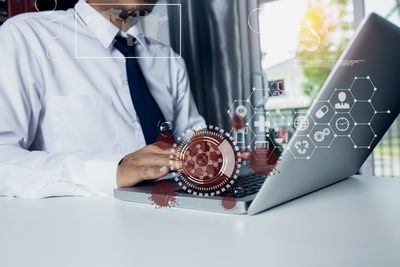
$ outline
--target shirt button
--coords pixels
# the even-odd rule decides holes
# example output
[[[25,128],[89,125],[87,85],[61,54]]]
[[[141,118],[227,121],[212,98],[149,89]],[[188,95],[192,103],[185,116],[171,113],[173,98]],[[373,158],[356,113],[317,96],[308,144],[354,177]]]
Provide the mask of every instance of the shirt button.
[[[128,86],[129,85],[128,80],[124,80],[123,83],[124,86]]]

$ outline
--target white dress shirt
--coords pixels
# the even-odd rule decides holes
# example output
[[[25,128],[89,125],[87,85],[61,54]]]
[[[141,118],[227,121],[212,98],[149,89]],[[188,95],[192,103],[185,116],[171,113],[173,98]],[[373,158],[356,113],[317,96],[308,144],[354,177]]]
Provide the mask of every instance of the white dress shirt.
[[[27,198],[38,198],[69,195],[76,196],[111,195],[112,189],[116,187],[116,175],[118,162],[126,155],[143,148],[146,144],[131,98],[127,78],[125,58],[113,45],[114,38],[121,31],[85,2],[81,0],[73,10],[24,14],[9,19],[0,29],[0,195]],[[138,60],[151,92],[167,120],[174,121],[176,136],[193,127],[198,127],[204,124],[203,118],[199,115],[191,94],[184,61],[166,46],[143,37],[139,22],[127,32],[139,41],[135,47]]]

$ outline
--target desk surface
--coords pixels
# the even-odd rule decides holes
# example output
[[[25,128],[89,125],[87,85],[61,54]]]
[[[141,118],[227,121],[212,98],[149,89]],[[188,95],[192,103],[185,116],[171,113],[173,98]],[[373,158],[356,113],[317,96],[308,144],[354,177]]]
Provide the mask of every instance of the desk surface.
[[[216,266],[217,261],[219,266],[274,266],[336,266],[386,266],[400,266],[400,179],[368,177],[355,177],[303,197],[256,216],[228,215],[179,209],[156,210],[154,206],[150,206],[101,198],[56,198],[32,201],[16,199],[0,199],[0,266],[69,266],[141,266],[155,266],[159,267],[174,266]]]

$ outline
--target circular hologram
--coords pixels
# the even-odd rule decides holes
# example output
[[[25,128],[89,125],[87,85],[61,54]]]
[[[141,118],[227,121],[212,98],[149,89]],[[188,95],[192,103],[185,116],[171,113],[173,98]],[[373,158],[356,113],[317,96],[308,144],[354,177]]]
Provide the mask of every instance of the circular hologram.
[[[253,10],[249,13],[248,20],[248,25],[250,29],[251,30],[255,33],[260,34],[259,25],[258,26],[259,12],[263,10],[261,8],[257,8]]]
[[[38,4],[40,1],[41,0],[34,0],[34,5],[35,9],[39,12],[41,12],[43,11],[39,9]],[[58,0],[54,0],[54,6],[52,10],[49,11],[55,11],[58,5]]]
[[[319,36],[316,31],[312,28],[308,26],[302,25],[299,30],[298,37],[299,46],[308,51],[313,52],[317,50],[319,46],[321,41]]]
[[[175,207],[178,205],[177,200],[177,194],[174,185],[168,182],[163,181],[158,183],[154,186],[152,190],[151,195],[149,198],[152,202],[152,204],[156,206],[157,209],[166,208],[170,208]]]
[[[331,128],[336,135],[339,136],[349,136],[351,132],[356,124],[353,119],[349,113],[337,113],[333,118],[330,124]]]
[[[60,21],[56,20],[50,20],[45,23],[45,31],[48,36],[53,39],[58,39],[63,34],[64,30],[64,29]]]
[[[313,121],[311,116],[308,114],[299,113],[295,112],[291,121],[292,125],[291,125],[294,130],[301,133],[301,135],[305,135],[309,134],[312,129],[314,125],[314,121]]]
[[[57,61],[61,58],[63,54],[63,50],[57,45],[50,45],[47,49],[47,55],[48,59],[52,60],[53,61]]]
[[[176,156],[171,156],[172,169],[177,171],[175,173],[175,180],[181,188],[189,193],[202,196],[210,196],[218,195],[229,189],[237,178],[241,162],[239,149],[231,136],[223,130],[217,127],[210,126],[205,130],[195,131],[190,138],[185,137],[188,133],[184,134],[182,138],[178,138],[178,144],[173,145],[178,152]]]

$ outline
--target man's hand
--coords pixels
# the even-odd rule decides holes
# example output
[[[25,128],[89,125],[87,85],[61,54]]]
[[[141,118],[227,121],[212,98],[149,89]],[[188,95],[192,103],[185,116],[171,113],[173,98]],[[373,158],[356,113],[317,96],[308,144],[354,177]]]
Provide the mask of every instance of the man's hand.
[[[165,151],[161,150],[158,146],[154,145],[149,145],[138,151],[128,155],[124,158],[122,162],[118,168],[117,175],[117,183],[118,187],[128,187],[133,186],[143,181],[149,180],[153,180],[161,178],[169,173],[170,169],[170,155],[174,155],[176,153],[173,149]]]
[[[165,150],[160,149],[157,145],[149,145],[138,151],[128,155],[124,158],[121,164],[118,168],[117,175],[117,183],[118,187],[128,187],[133,186],[143,181],[159,179],[168,174],[170,170],[170,156],[172,155],[176,156],[177,152],[173,149]],[[242,152],[240,157],[242,160],[246,160],[252,155],[248,152]]]

